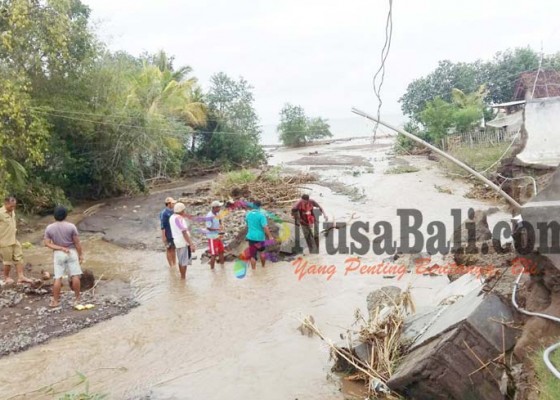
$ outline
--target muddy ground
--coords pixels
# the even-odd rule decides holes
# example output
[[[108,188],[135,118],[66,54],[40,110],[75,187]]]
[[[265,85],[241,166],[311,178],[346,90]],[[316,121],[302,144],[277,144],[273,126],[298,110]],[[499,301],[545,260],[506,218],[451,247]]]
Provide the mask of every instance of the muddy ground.
[[[83,292],[81,304],[94,304],[94,309],[78,311],[73,308],[74,294],[69,291],[68,283],[65,282],[61,299],[61,307],[53,308],[49,307],[52,291],[51,281],[44,281],[45,286],[35,289],[27,285],[5,285],[0,288],[0,357],[27,349],[32,346],[46,342],[51,339],[71,334],[97,323],[127,312],[139,304],[134,298],[133,293],[129,284],[119,280],[100,281],[95,288]],[[40,273],[27,271],[27,276],[40,279]]]
[[[413,283],[415,299],[420,307],[449,282],[446,276],[421,276],[407,273],[402,279],[344,274],[344,255],[328,257],[323,254],[310,259],[317,264],[335,264],[340,272],[331,279],[310,274],[299,281],[291,263],[281,262],[248,273],[245,279],[236,279],[230,263],[211,272],[201,256],[206,247],[202,236],[197,236],[198,258],[189,269],[187,281],[182,283],[166,264],[159,231],[158,216],[166,196],[193,198],[208,196],[207,181],[193,186],[173,186],[148,196],[109,200],[102,207],[94,209],[77,225],[85,238],[86,258],[99,254],[97,260],[87,260],[101,268],[108,262],[118,275],[129,277],[142,305],[126,315],[50,344],[47,351],[40,347],[0,360],[0,367],[19,369],[21,374],[0,379],[0,399],[25,391],[27,382],[32,381],[37,388],[60,381],[78,369],[89,369],[88,379],[93,392],[110,393],[111,398],[133,399],[151,392],[156,399],[207,398],[244,398],[338,400],[348,397],[348,391],[340,392],[339,379],[329,372],[328,351],[320,341],[300,334],[297,330],[300,315],[313,315],[328,337],[337,338],[341,328],[351,325],[355,308],[363,305],[370,290],[390,284],[406,287]],[[487,204],[466,199],[467,185],[453,182],[438,172],[436,163],[420,157],[405,157],[403,162],[419,167],[419,172],[396,175],[384,175],[385,170],[401,163],[387,154],[385,147],[374,153],[367,145],[341,149],[333,145],[313,148],[274,152],[273,164],[304,172],[317,168],[320,178],[317,184],[304,185],[323,206],[331,220],[345,221],[355,216],[365,221],[386,220],[397,227],[396,209],[410,207],[412,201],[424,212],[427,220],[441,219],[442,210],[458,207],[465,212],[468,207],[484,208]],[[339,196],[323,184],[328,181],[339,182],[362,196],[360,203],[352,202],[352,195]],[[329,165],[291,163],[316,151]],[[62,319],[71,326],[74,316],[93,315],[87,311],[78,312],[64,306]],[[190,214],[207,214],[207,203],[188,207]],[[99,283],[99,297],[104,285],[112,294],[111,284],[119,279],[106,275],[110,280]],[[435,190],[435,184],[439,187],[453,186],[453,194]],[[348,165],[333,165],[340,155],[344,155]],[[369,254],[363,261],[369,265],[380,260]],[[37,318],[36,311],[25,310],[26,305],[21,301],[21,308]],[[231,232],[239,227],[227,220]],[[349,160],[359,160],[364,165],[357,167]],[[112,307],[100,300],[100,308]],[[64,351],[75,346],[76,354]],[[111,338],[110,345],[99,338]],[[102,237],[96,243],[89,237]],[[443,220],[449,226],[450,216]]]

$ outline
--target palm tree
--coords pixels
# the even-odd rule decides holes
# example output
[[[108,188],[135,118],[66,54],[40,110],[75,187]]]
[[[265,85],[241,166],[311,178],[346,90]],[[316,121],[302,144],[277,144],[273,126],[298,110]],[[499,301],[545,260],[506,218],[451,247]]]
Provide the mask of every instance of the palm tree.
[[[456,88],[452,89],[452,101],[460,108],[467,108],[472,106],[480,108],[483,108],[484,104],[484,100],[488,93],[485,85],[481,85],[477,90],[471,93],[466,94],[462,91]]]

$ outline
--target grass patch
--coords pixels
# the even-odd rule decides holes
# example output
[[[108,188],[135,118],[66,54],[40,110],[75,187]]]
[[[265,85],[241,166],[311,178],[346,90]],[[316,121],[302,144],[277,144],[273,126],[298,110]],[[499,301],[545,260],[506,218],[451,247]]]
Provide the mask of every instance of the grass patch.
[[[535,368],[535,374],[538,393],[539,391],[539,400],[557,400],[560,393],[560,380],[555,377],[547,368],[543,360],[543,354],[544,350],[538,352],[534,355],[532,360]],[[550,360],[554,366],[558,369],[560,368],[560,349],[558,349],[550,355]]]
[[[466,164],[477,171],[484,171],[495,163],[503,155],[510,143],[501,143],[494,145],[477,145],[473,147],[461,147],[448,151],[448,153]],[[442,158],[441,161],[445,171],[452,174],[466,175],[467,172],[453,163],[447,160]],[[495,171],[499,167],[500,163],[497,163],[489,172]],[[505,157],[509,156],[507,153]]]
[[[62,397],[59,398],[59,400],[104,400],[109,398],[106,395],[90,393],[88,392],[84,392],[82,393],[70,394],[66,394]]]
[[[257,177],[255,173],[251,171],[246,169],[234,171],[228,173],[223,176],[222,181],[224,185],[229,186],[241,185],[251,183],[255,181]]]
[[[420,169],[413,166],[406,165],[408,166],[399,166],[388,169],[385,173],[386,174],[397,174],[412,173],[420,171]]]
[[[282,182],[282,178],[281,174],[283,169],[279,166],[275,166],[266,171],[261,178],[265,181],[276,185]]]
[[[449,188],[437,185],[434,184],[434,188],[440,193],[451,194],[453,194],[453,191],[450,189]]]

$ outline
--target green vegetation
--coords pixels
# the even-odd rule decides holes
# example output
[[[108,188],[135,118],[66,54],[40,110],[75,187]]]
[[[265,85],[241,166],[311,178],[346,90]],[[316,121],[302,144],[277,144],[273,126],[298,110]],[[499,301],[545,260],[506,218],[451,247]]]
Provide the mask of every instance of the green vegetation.
[[[453,194],[453,192],[450,188],[446,187],[443,187],[438,185],[434,185],[434,187],[439,193],[452,194]]]
[[[453,63],[447,60],[440,61],[437,68],[426,76],[415,80],[407,86],[407,92],[400,98],[402,112],[410,118],[409,122],[404,129],[426,140],[439,146],[443,137],[451,132],[465,132],[473,129],[483,117],[487,120],[492,119],[492,112],[488,105],[513,100],[515,84],[522,72],[535,71],[539,67],[540,54],[529,48],[518,48],[497,53],[491,61],[478,60],[471,63]],[[560,70],[560,53],[543,57],[542,69]],[[410,151],[415,145],[409,139],[399,137],[396,148],[401,151]]]
[[[448,151],[449,154],[462,161],[477,171],[484,171],[489,168],[499,160],[507,149],[510,144],[503,142],[490,146],[483,144],[476,145],[472,147],[465,146],[452,149]],[[460,175],[467,175],[466,171],[455,164],[447,160],[442,158],[441,161],[448,173]]]
[[[412,166],[398,166],[389,169],[385,171],[385,174],[398,174],[411,173],[418,172],[421,170],[417,168]]]
[[[242,169],[243,170],[233,171],[228,173],[224,175],[223,180],[223,184],[227,186],[233,186],[246,184],[251,183],[255,181],[258,176],[250,170]]]
[[[66,394],[63,396],[58,399],[60,400],[104,400],[108,398],[106,395],[91,393],[88,391],[84,392],[75,394]]]
[[[212,163],[228,168],[258,165],[265,161],[264,153],[258,142],[260,134],[259,122],[254,110],[252,88],[244,79],[235,80],[222,73],[214,75],[209,93],[202,92],[189,66],[176,66],[173,58],[164,52],[134,56],[121,52],[110,52],[94,33],[90,25],[90,9],[79,0],[5,0],[0,5],[0,110],[0,195],[14,193],[22,202],[26,211],[36,212],[49,211],[55,204],[68,203],[68,199],[95,198],[136,193],[147,190],[150,180],[178,177],[190,164]]]
[[[319,117],[315,118],[310,118],[305,115],[304,109],[300,106],[294,106],[287,103],[280,112],[281,121],[277,128],[280,139],[285,146],[300,146],[312,141],[332,136],[329,125],[325,119]]]
[[[545,400],[552,400],[557,399],[560,392],[560,380],[555,377],[548,369],[544,363],[543,358],[543,351],[539,351],[534,355],[532,360],[534,365],[537,384],[537,388],[539,395],[538,399]],[[560,368],[560,351],[556,351],[551,354],[550,359],[557,369]]]
[[[425,128],[424,132],[425,136],[433,142],[437,143],[449,133],[451,129],[457,132],[466,132],[470,130],[480,123],[484,115],[485,106],[483,100],[486,94],[485,86],[482,86],[475,92],[467,94],[458,89],[452,89],[452,102],[449,103],[438,97],[433,100],[426,103],[426,106],[419,116],[419,121]]]

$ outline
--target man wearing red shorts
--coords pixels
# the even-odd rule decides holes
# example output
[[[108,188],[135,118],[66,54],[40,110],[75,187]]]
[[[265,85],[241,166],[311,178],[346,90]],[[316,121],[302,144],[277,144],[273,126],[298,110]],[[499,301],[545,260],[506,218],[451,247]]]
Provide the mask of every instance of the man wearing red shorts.
[[[222,220],[217,217],[221,210],[222,204],[218,201],[213,201],[211,204],[211,210],[207,215],[206,228],[207,226],[207,235],[210,257],[210,265],[211,269],[214,269],[216,257],[217,255],[219,258],[219,263],[224,267],[224,245],[222,240],[223,230]]]

